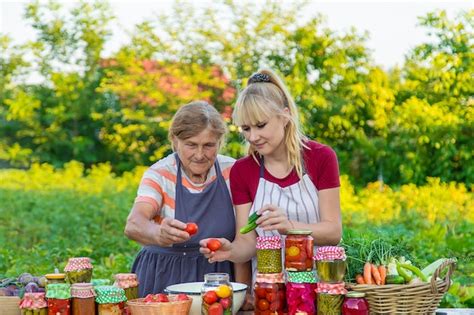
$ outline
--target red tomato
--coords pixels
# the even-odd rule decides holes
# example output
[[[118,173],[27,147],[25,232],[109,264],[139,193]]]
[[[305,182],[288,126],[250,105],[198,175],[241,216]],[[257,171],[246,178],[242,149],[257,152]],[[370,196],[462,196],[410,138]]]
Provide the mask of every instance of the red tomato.
[[[198,231],[198,225],[196,223],[190,222],[191,223],[187,223],[186,226],[185,231],[191,236],[197,233]]]
[[[206,304],[210,305],[218,301],[218,297],[215,291],[209,291],[204,294],[203,299]]]
[[[212,251],[217,251],[222,245],[220,241],[216,239],[210,239],[207,243],[207,248],[211,250]]]
[[[224,310],[222,305],[219,303],[215,303],[210,306],[209,305],[208,311],[208,315],[222,315],[224,314]]]
[[[144,298],[144,302],[149,303],[154,301],[155,299],[154,295],[153,294],[149,294]]]
[[[266,300],[263,299],[258,301],[258,309],[264,311],[264,310],[268,310],[269,308],[269,302]]]
[[[177,300],[180,301],[185,301],[189,299],[189,297],[185,294],[180,293],[179,295],[178,293]]]
[[[169,302],[168,296],[166,294],[160,293],[155,295],[155,298],[157,302]]]
[[[273,301],[278,299],[277,293],[267,293],[266,296],[266,300],[270,301],[268,302],[273,302]]]
[[[232,301],[230,298],[224,298],[219,301],[223,308],[225,310],[230,308]]]
[[[260,287],[255,290],[257,297],[265,299],[266,297],[266,293],[267,293],[265,288]]]

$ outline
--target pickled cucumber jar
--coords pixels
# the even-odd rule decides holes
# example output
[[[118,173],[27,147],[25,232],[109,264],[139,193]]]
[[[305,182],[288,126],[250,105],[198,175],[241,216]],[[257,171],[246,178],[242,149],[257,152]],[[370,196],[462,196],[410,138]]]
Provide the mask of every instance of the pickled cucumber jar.
[[[65,283],[65,279],[66,275],[63,273],[50,273],[52,274],[47,274],[45,275],[46,281],[47,284],[58,283]]]
[[[285,269],[290,272],[303,271],[309,271],[313,270],[313,243],[312,232],[308,230],[289,230],[285,239]]]
[[[259,273],[282,273],[282,257],[281,253],[282,243],[280,236],[273,236],[267,237],[263,236],[261,237],[257,237],[256,251],[257,261],[257,269]]]
[[[318,277],[321,282],[330,283],[338,283],[343,281],[345,275],[346,269],[346,257],[344,248],[336,246],[325,246],[323,247],[318,247],[314,259],[316,262],[316,266]]]
[[[137,275],[133,273],[121,273],[115,275],[115,279],[114,286],[120,287],[120,288],[124,289],[127,300],[137,299],[138,297],[138,282]]]
[[[95,286],[96,297],[96,301],[98,305],[98,315],[121,315],[124,309],[125,303],[127,299],[125,295],[125,291],[121,288],[113,286]]]
[[[48,315],[71,315],[71,309],[70,300],[71,296],[70,291],[70,285],[65,283],[53,283],[47,285],[46,290],[46,296],[48,304]]]
[[[272,314],[286,314],[286,288],[283,273],[269,274],[257,273],[254,288],[255,308],[254,315],[262,315],[270,313]]]
[[[22,315],[47,315],[48,313],[47,303],[45,297],[45,292],[38,292],[36,293],[25,293],[20,303],[19,307]]]
[[[286,296],[288,308],[288,314],[291,315],[299,314],[316,315],[316,295],[315,291],[317,287],[315,274],[312,270],[308,272],[287,272]]]
[[[94,288],[91,283],[76,283],[71,286],[72,306],[72,310],[73,315],[96,315],[95,304],[95,293]]]
[[[77,257],[73,258],[69,258],[68,262],[64,270],[66,274],[67,282],[71,284],[76,283],[87,283],[91,282],[92,276],[92,271],[93,267],[90,261],[90,258],[86,257]]]
[[[201,289],[202,304],[201,307],[201,315],[221,314],[228,315],[226,314],[232,315],[233,295],[233,291],[232,286],[229,280],[229,275],[226,273],[209,273],[204,275],[204,283]]]

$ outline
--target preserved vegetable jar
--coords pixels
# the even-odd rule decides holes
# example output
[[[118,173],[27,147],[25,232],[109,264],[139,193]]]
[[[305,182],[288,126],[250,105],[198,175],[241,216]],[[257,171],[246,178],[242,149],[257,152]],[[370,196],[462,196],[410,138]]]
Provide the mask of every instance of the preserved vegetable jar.
[[[121,315],[124,310],[125,301],[127,301],[124,290],[121,288],[113,286],[96,286],[95,289],[96,297],[96,301],[98,305],[98,315]]]
[[[50,273],[52,274],[47,274],[45,275],[46,281],[47,284],[58,283],[65,283],[65,276],[67,276],[63,273]]]
[[[286,288],[283,273],[271,274],[267,274],[257,273],[254,287],[255,307],[254,315],[262,315],[271,313],[272,314],[282,314],[286,313]]]
[[[289,230],[286,237],[285,242],[285,269],[292,272],[297,271],[309,271],[313,269],[313,239],[311,235],[312,232],[308,230]]]
[[[70,290],[70,285],[65,283],[55,283],[51,284],[48,284],[46,288],[46,294],[48,305],[48,315],[71,315],[70,304],[70,297],[71,299]]]
[[[71,286],[72,306],[72,310],[73,315],[96,315],[95,306],[95,292],[93,287],[91,283],[76,283]]]
[[[232,314],[233,294],[232,284],[229,281],[229,275],[226,273],[209,273],[204,276],[204,283],[201,289],[202,304],[201,309],[201,315],[224,314]]]
[[[309,315],[316,315],[316,296],[315,291],[317,287],[316,280],[314,272],[287,272],[286,295],[289,315],[293,315],[301,313]]]
[[[316,262],[316,267],[318,276],[320,281],[327,283],[338,283],[343,281],[345,275],[346,269],[346,257],[344,248],[336,246],[325,246],[323,247],[318,247],[314,259]]]
[[[127,300],[137,299],[138,297],[138,284],[137,275],[133,273],[121,273],[115,275],[115,281],[114,286],[120,287],[120,288],[124,289]]]
[[[92,276],[92,271],[93,267],[90,261],[90,258],[86,257],[77,257],[73,258],[69,258],[68,262],[64,270],[66,274],[67,280],[70,284],[77,283],[87,283],[91,282]]]
[[[22,315],[48,315],[47,303],[45,299],[45,292],[38,292],[36,293],[25,293],[20,303],[19,307]]]
[[[344,295],[327,293],[321,292],[317,294],[317,302],[318,310],[317,315],[341,315],[341,307],[344,299]]]
[[[282,260],[281,251],[282,245],[280,236],[273,236],[267,237],[263,236],[261,237],[257,237],[257,242],[256,246],[257,252],[257,269],[259,273],[281,273],[282,269]]]
[[[365,298],[365,293],[352,291],[347,293],[342,306],[342,315],[369,315],[369,306]]]

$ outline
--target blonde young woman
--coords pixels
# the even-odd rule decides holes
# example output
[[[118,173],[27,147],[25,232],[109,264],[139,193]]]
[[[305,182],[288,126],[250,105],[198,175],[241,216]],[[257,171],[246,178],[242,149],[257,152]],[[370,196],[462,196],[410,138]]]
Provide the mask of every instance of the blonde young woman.
[[[246,224],[249,216],[255,212],[262,215],[257,221],[258,229],[246,234],[237,233],[233,243],[225,239],[219,239],[223,244],[220,250],[212,252],[206,248],[207,239],[201,240],[201,252],[212,262],[225,261],[246,262],[256,255],[256,236],[285,235],[290,229],[310,229],[316,245],[335,245],[341,240],[342,230],[339,191],[339,172],[336,154],[329,146],[307,139],[300,130],[296,105],[281,79],[273,71],[264,69],[256,73],[249,78],[247,87],[241,92],[236,103],[233,115],[234,123],[241,128],[243,135],[250,145],[248,156],[237,161],[231,169],[230,184],[233,202],[236,210],[236,223],[237,231]]]

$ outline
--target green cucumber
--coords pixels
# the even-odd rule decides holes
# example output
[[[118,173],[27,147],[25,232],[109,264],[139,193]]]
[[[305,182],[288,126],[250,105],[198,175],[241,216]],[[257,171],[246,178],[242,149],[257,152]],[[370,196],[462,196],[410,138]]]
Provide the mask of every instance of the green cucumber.
[[[256,213],[258,212],[255,212],[253,213],[249,216],[247,224],[254,222],[261,216]]]
[[[403,284],[405,283],[405,279],[401,276],[397,275],[387,275],[386,280],[385,278],[385,283],[388,284]]]
[[[243,227],[239,230],[241,234],[245,234],[253,230],[258,226],[255,222],[250,222],[252,223],[249,223]]]

